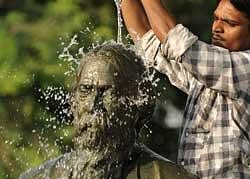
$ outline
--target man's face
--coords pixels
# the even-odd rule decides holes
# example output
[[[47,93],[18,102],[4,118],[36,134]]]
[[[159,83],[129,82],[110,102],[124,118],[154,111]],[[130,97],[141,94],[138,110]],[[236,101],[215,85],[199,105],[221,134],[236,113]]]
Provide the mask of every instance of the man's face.
[[[121,79],[118,72],[111,63],[108,63],[107,61],[95,58],[91,58],[86,60],[82,70],[75,94],[76,105],[75,114],[76,116],[75,123],[77,130],[77,140],[78,146],[85,148],[101,150],[107,146],[111,146],[118,150],[126,147],[122,146],[130,144],[134,139],[134,126],[138,116],[136,108],[133,104],[130,105],[126,100],[129,95],[125,92],[128,87],[120,85],[126,83],[126,79]]]
[[[229,49],[231,51],[237,51],[246,50],[250,49],[250,21],[245,14],[238,10],[231,4],[229,0],[221,0],[219,4],[214,13],[214,20],[212,28],[212,44]]]

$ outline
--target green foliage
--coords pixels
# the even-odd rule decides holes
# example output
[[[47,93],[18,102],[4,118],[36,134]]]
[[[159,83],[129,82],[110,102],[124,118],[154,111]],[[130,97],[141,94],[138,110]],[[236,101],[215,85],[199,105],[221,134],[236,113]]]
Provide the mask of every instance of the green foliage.
[[[57,94],[61,91],[65,93],[70,90],[74,77],[72,72],[70,75],[64,75],[65,72],[70,71],[74,64],[63,61],[58,58],[64,47],[68,45],[72,37],[76,34],[78,35],[77,40],[80,44],[75,47],[70,49],[73,55],[75,50],[84,45],[86,51],[91,44],[97,40],[107,40],[115,37],[115,30],[115,11],[112,7],[112,2],[99,7],[95,6],[90,0],[87,7],[76,0],[67,0],[47,1],[43,3],[33,0],[28,0],[10,10],[0,17],[0,21],[3,22],[0,28],[0,37],[1,41],[0,46],[0,80],[4,84],[0,86],[0,111],[1,115],[0,132],[0,178],[17,178],[20,173],[31,167],[36,166],[46,160],[54,157],[71,149],[72,145],[71,143],[73,132],[71,125],[71,118],[65,114],[60,115],[59,111],[68,107],[66,103],[60,106],[60,101],[55,100],[55,96],[51,96],[47,99],[43,94],[49,86],[58,89],[61,87],[64,90],[55,90],[53,94]],[[88,32],[84,31],[88,26],[91,30]],[[98,37],[94,35],[94,31],[98,32]]]
[[[20,173],[31,167],[36,166],[46,160],[54,157],[71,149],[72,145],[71,140],[73,135],[73,131],[71,125],[72,118],[66,114],[60,114],[63,108],[68,108],[68,104],[62,103],[52,95],[47,99],[44,94],[49,87],[53,87],[51,94],[57,94],[61,91],[70,91],[74,76],[73,72],[65,76],[65,72],[72,71],[71,67],[75,68],[75,64],[71,62],[67,62],[57,57],[70,42],[72,37],[76,34],[78,43],[68,50],[74,55],[81,46],[85,52],[95,43],[116,38],[116,9],[113,1],[97,0],[44,0],[25,0],[21,3],[14,0],[13,1],[3,0],[0,4],[4,10],[1,14],[0,19],[1,24],[0,29],[0,80],[2,84],[0,86],[0,149],[1,153],[0,158],[0,178],[17,178]],[[171,0],[167,5],[181,22],[193,28],[204,39],[208,39],[208,14],[211,13],[212,2],[202,1],[197,1]],[[200,21],[193,21],[192,18],[196,18]],[[200,24],[205,24],[201,29]],[[74,58],[79,58],[75,54]]]

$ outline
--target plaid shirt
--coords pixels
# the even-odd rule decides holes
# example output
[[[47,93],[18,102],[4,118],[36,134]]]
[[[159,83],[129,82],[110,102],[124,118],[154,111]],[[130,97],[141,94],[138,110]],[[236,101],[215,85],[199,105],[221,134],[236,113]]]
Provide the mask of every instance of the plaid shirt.
[[[186,28],[179,24],[169,32],[165,41],[161,44],[160,42],[152,31],[147,32],[138,44],[144,55],[146,64],[152,66],[159,71],[169,77],[171,83],[188,94],[188,97],[184,114],[183,127],[181,135],[178,158],[178,163],[182,165],[189,171],[195,174],[201,178],[250,178],[250,167],[249,169],[250,150],[250,51],[230,52],[226,49],[219,47],[207,44],[201,41]]]

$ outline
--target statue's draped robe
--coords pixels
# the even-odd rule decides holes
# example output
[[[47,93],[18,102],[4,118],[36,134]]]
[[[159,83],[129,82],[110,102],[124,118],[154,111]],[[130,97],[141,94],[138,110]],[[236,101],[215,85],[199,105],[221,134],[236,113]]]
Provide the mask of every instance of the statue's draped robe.
[[[131,160],[126,162],[126,166],[123,167],[123,176],[120,178],[135,179],[163,179],[167,178],[176,179],[192,179],[197,177],[191,175],[187,171],[171,162],[169,162],[162,157],[153,156],[149,153],[143,149],[136,148],[133,153]],[[29,170],[21,175],[19,179],[42,179],[46,178],[51,179],[58,179],[56,178],[65,179],[73,178],[78,174],[75,172],[84,172],[85,168],[85,163],[89,156],[84,152],[74,152],[68,153],[60,156],[54,159],[49,161],[34,169]]]

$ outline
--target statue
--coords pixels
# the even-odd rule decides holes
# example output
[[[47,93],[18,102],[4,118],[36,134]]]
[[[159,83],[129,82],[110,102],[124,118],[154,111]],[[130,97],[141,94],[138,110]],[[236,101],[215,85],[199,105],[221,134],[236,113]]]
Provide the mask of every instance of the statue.
[[[170,177],[173,178],[196,178],[189,174],[183,169],[176,166],[163,157],[159,156],[142,144],[135,145],[140,130],[147,121],[151,118],[155,105],[155,101],[151,84],[145,77],[146,71],[138,57],[132,52],[119,45],[103,45],[92,50],[82,59],[78,69],[76,82],[72,94],[71,106],[74,117],[75,137],[74,139],[75,151],[65,154],[47,162],[35,169],[29,170],[21,175],[19,179],[38,178],[65,178],[104,179],[113,178],[117,179],[124,178],[154,178],[154,176],[162,178]]]

